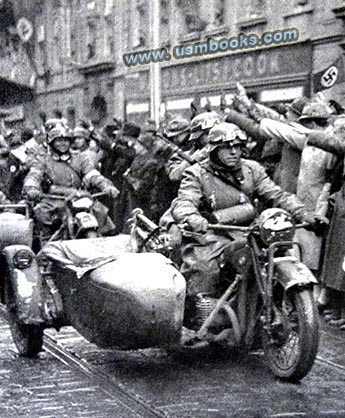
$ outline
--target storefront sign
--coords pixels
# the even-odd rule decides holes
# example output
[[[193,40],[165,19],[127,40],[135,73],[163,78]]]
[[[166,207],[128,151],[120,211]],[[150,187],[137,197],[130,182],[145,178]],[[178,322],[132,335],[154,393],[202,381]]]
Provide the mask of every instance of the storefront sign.
[[[298,45],[279,47],[263,50],[236,54],[195,62],[186,61],[173,66],[163,67],[161,71],[162,92],[164,96],[192,94],[196,92],[208,92],[214,90],[228,89],[234,87],[236,82],[240,81],[247,85],[270,85],[298,79],[300,84],[302,79],[307,77],[311,71],[312,65],[312,47],[306,43]],[[127,78],[126,83],[127,87],[126,92],[127,97],[143,97],[149,95],[149,89],[150,83],[148,71],[140,71]]]
[[[294,76],[305,75],[311,71],[311,47],[303,45],[290,46],[231,55],[210,60],[194,62],[162,69],[162,90],[171,92],[177,89],[183,89],[184,92],[196,90],[206,90],[219,87],[223,88],[239,81],[253,85],[258,84],[277,82]]]

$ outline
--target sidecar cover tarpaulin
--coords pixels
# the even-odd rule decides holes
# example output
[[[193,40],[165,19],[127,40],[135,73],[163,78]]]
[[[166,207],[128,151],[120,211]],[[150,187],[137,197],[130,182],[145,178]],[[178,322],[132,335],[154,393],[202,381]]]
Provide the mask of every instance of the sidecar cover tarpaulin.
[[[120,235],[113,237],[91,238],[85,239],[56,241],[50,242],[45,245],[41,252],[50,259],[59,263],[65,267],[75,272],[78,278],[84,276],[87,272],[117,259],[119,255],[127,252],[134,252],[131,248],[129,235]]]

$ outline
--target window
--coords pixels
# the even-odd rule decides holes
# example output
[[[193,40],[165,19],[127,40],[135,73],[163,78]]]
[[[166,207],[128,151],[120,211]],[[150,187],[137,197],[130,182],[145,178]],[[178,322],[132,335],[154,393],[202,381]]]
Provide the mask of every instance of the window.
[[[149,29],[148,31],[149,25],[149,12],[147,0],[135,0],[135,6],[133,12],[133,20],[132,24],[133,32],[133,48],[141,48],[149,45],[149,41],[148,37]]]
[[[249,16],[252,17],[258,16],[262,16],[263,13],[265,8],[265,0],[251,0],[250,3]]]
[[[201,8],[201,0],[177,0],[177,4],[179,11],[180,16],[179,20],[181,21],[182,29],[182,35],[204,30],[207,25],[206,19],[202,17]]]
[[[170,8],[170,4],[168,0],[160,0],[161,5],[160,6],[160,40],[165,44],[169,42],[170,40],[170,19],[171,13]]]
[[[225,9],[226,7],[225,0],[214,0],[210,2],[202,2],[201,13],[202,17],[207,23],[206,30],[212,30],[221,26],[225,24]]]
[[[51,67],[56,70],[60,70],[61,68],[61,59],[62,43],[61,34],[62,32],[60,16],[59,17],[56,13],[55,16],[53,24],[53,32],[52,45],[51,52],[52,50],[51,61]]]
[[[96,23],[93,19],[89,19],[87,23],[87,59],[91,59],[95,57],[96,55],[97,40],[96,29]]]
[[[105,23],[106,30],[105,49],[105,56],[111,56],[113,55],[115,51],[114,42],[114,32],[113,34],[114,26],[114,22],[113,17],[109,16],[105,18],[106,24]]]

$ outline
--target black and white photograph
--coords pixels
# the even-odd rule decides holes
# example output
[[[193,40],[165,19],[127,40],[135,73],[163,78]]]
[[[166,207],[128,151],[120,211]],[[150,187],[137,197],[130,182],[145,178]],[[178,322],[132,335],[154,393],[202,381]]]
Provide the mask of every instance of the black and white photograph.
[[[0,418],[345,418],[345,0],[0,0]]]

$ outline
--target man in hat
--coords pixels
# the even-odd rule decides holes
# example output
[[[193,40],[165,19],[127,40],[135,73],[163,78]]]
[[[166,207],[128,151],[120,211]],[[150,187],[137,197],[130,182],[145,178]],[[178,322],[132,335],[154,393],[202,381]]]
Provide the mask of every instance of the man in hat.
[[[112,146],[103,165],[104,175],[111,180],[120,193],[119,199],[115,202],[112,214],[112,218],[116,223],[117,232],[122,232],[125,225],[125,212],[128,205],[127,198],[127,194],[125,191],[125,180],[123,176],[125,172],[129,169],[135,157],[136,152],[135,151],[134,144],[139,136],[141,129],[133,123],[125,122],[120,127],[119,131],[117,131],[115,141]]]
[[[152,194],[154,189],[158,164],[152,153],[154,139],[155,138],[148,134],[144,134],[139,136],[134,145],[136,153],[134,160],[128,170],[124,173],[125,185],[125,191],[127,195],[127,203],[125,219],[129,218],[134,208],[141,208],[145,214],[147,216],[152,219],[151,207],[152,203]]]
[[[24,181],[23,196],[34,203],[34,216],[42,232],[41,237],[43,243],[56,231],[61,223],[61,219],[58,214],[64,205],[64,200],[53,199],[46,197],[42,197],[42,193],[47,193],[68,196],[84,186],[90,191],[94,190],[103,191],[113,199],[117,198],[119,192],[109,180],[104,177],[95,169],[93,164],[82,154],[72,154],[70,148],[72,137],[71,133],[66,124],[62,121],[61,123],[55,122],[47,134],[47,143],[49,147],[49,152],[45,156],[34,163]],[[106,214],[106,208],[100,208],[95,214],[99,222],[100,232],[104,234],[112,231],[115,227]]]

